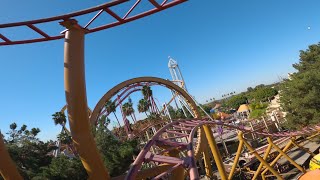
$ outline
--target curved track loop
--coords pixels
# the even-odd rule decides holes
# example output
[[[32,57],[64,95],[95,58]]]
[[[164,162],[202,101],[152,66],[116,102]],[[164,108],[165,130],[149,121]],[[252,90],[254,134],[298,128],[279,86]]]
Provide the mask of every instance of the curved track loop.
[[[104,107],[105,103],[115,96],[119,93],[122,94],[126,94],[125,90],[128,90],[128,87],[139,87],[142,85],[148,84],[149,86],[154,85],[158,85],[163,86],[167,88],[176,92],[176,93],[181,95],[189,106],[196,116],[196,118],[201,116],[200,115],[197,106],[193,100],[185,90],[181,88],[172,82],[170,81],[159,78],[153,77],[140,77],[132,79],[123,82],[117,85],[108,91],[99,101],[93,110],[92,115],[91,113],[90,120],[91,124],[96,124],[96,123],[100,116],[104,113],[106,113]],[[201,143],[203,139],[203,135],[202,131],[198,131],[197,138],[197,140],[195,148],[194,153],[196,157],[200,156],[200,151],[202,146]],[[161,169],[165,169],[163,168],[159,168],[158,171]]]
[[[201,116],[197,108],[197,106],[193,100],[185,90],[181,88],[171,81],[160,78],[154,77],[137,77],[139,78],[134,78],[123,82],[117,85],[108,91],[99,101],[96,105],[91,114],[90,119],[91,124],[96,124],[97,121],[102,114],[108,112],[105,112],[104,106],[106,103],[108,101],[119,93],[123,95],[127,93],[128,87],[134,87],[132,88],[140,87],[147,84],[150,86],[157,85],[163,86],[169,89],[174,91],[182,96],[185,100],[196,116],[196,118]],[[200,150],[200,146],[201,138],[202,131],[198,131],[198,140],[195,152],[196,156],[198,156]]]
[[[181,88],[175,84],[170,81],[164,79],[153,77],[137,77],[139,78],[134,78],[123,82],[117,85],[108,91],[99,101],[96,105],[90,117],[90,123],[95,124],[99,117],[104,113],[106,113],[104,109],[104,104],[119,93],[121,94],[125,94],[124,91],[125,91],[130,87],[138,87],[138,88],[146,84],[150,86],[154,85],[158,85],[166,87],[171,90],[173,90],[179,94],[185,99],[187,103],[191,108],[193,112],[198,116],[195,117],[199,117],[199,113],[197,107],[195,103],[189,95]]]
[[[147,86],[162,85],[155,82],[141,82],[137,83],[134,83],[127,86],[121,89],[118,89],[118,90],[113,96],[117,95],[117,97],[114,101],[115,105],[115,107],[117,107],[128,97],[133,93],[139,91],[141,91],[143,88],[143,86]],[[103,115],[107,116],[112,112],[108,112],[106,108],[104,107],[102,107],[101,111],[98,117],[97,116],[96,122],[99,118],[99,117]]]
[[[164,0],[161,4],[158,3],[154,0],[147,0],[152,4],[154,8],[144,11],[134,15],[130,15],[133,10],[137,9],[141,9],[139,6],[143,0],[138,0],[132,5],[127,7],[128,9],[124,15],[113,11],[110,8],[124,3],[130,0],[113,0],[113,1],[94,7],[87,9],[63,15],[47,18],[29,21],[12,23],[4,24],[0,24],[0,28],[10,28],[14,27],[19,28],[27,28],[31,30],[40,36],[28,39],[22,39],[14,40],[10,39],[3,34],[0,34],[0,39],[4,40],[0,44],[1,45],[9,45],[30,43],[47,41],[60,39],[65,38],[63,34],[58,34],[58,32],[60,27],[57,22],[61,21],[65,21],[70,19],[74,19],[81,16],[96,12],[96,14],[85,24],[83,26],[86,30],[87,34],[106,29],[130,22],[135,20],[158,12],[179,4],[184,2],[187,0],[174,0],[168,3],[168,0]],[[114,18],[114,21],[100,26],[90,27],[90,26],[102,13],[106,13]],[[51,23],[56,24],[57,34],[51,35],[38,27],[35,26],[38,24],[46,24]],[[9,31],[11,29],[6,29]],[[61,31],[63,33],[66,31]]]
[[[308,127],[298,131],[291,132],[269,133],[258,132],[249,130],[242,127],[226,124],[220,121],[212,121],[208,119],[191,119],[187,120],[178,120],[166,125],[162,128],[149,140],[132,165],[125,179],[134,179],[142,176],[140,174],[147,170],[140,171],[141,166],[145,163],[149,163],[151,162],[159,166],[164,165],[170,165],[170,168],[167,168],[165,172],[159,173],[155,175],[155,172],[145,173],[143,178],[148,178],[153,177],[153,179],[160,179],[168,175],[178,168],[183,168],[189,172],[190,179],[199,179],[199,177],[195,163],[198,158],[194,154],[194,144],[193,140],[194,134],[201,126],[206,125],[214,126],[219,125],[226,126],[233,129],[236,129],[242,132],[253,133],[257,135],[262,135],[270,137],[282,137],[278,140],[274,141],[274,144],[278,145],[286,141],[288,137],[311,135],[320,132],[320,127],[318,124],[313,128]],[[185,154],[187,156],[170,156],[170,151],[177,151],[181,154]],[[157,149],[157,151],[152,151],[152,149]]]

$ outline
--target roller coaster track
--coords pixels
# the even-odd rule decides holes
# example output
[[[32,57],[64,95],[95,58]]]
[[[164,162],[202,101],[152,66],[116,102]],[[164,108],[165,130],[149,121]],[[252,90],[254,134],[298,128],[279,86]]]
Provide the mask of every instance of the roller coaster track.
[[[147,0],[153,6],[147,10],[141,8],[142,0],[129,1],[127,0],[113,0],[113,1],[91,8],[71,13],[58,16],[29,21],[1,24],[0,27],[3,32],[10,32],[11,28],[26,29],[31,30],[39,36],[26,39],[11,39],[5,34],[0,34],[0,45],[13,45],[40,42],[55,40],[64,38],[68,41],[64,41],[65,47],[64,65],[65,71],[65,88],[67,105],[70,111],[68,111],[69,123],[72,136],[81,157],[82,162],[90,178],[94,179],[109,178],[109,174],[103,164],[90,131],[89,117],[87,116],[86,109],[88,107],[85,87],[84,62],[84,35],[110,28],[136,20],[161,11],[185,2],[187,0],[164,0],[160,3],[155,0]],[[22,179],[14,165],[4,145],[2,138],[0,138],[0,155],[2,159],[0,162],[0,173],[6,179]],[[114,21],[100,26],[93,26],[93,22],[97,20],[104,12],[115,19]],[[90,14],[91,13],[96,13],[85,25],[79,25],[77,19],[81,16]],[[45,26],[49,24],[55,26],[55,34],[52,35],[38,26],[40,25]],[[121,10],[127,10],[124,14],[115,11],[111,8],[118,5],[125,3],[126,6],[121,7]],[[59,33],[60,26],[64,26],[66,29]],[[134,2],[134,4],[126,3],[124,2]]]
[[[142,150],[131,167],[126,177],[128,179],[145,179],[148,177],[159,179],[170,174],[172,179],[184,179],[186,169],[191,179],[199,179],[199,176],[196,165],[196,161],[200,159],[202,154],[205,163],[207,176],[211,177],[211,167],[208,144],[217,166],[221,179],[232,179],[238,163],[240,155],[244,146],[261,162],[259,167],[254,175],[254,179],[261,173],[262,179],[267,171],[271,171],[271,173],[279,179],[283,179],[279,173],[274,170],[273,166],[279,158],[284,157],[300,171],[305,172],[303,168],[294,162],[286,153],[295,142],[291,141],[282,149],[278,147],[277,143],[273,142],[272,137],[284,138],[289,137],[308,136],[312,137],[319,134],[320,129],[319,125],[304,128],[298,131],[273,133],[263,132],[257,132],[231,125],[200,118],[195,102],[185,91],[175,84],[159,78],[146,77],[129,80],[121,83],[106,93],[97,104],[90,117],[90,122],[94,125],[100,115],[104,113],[102,110],[106,102],[121,89],[131,84],[142,82],[154,82],[162,85],[174,91],[183,97],[191,108],[195,115],[195,119],[183,120],[178,120],[165,125],[155,133]],[[90,132],[88,116],[84,76],[84,34],[88,34],[110,28],[136,20],[161,11],[187,1],[185,0],[164,0],[160,3],[155,0],[147,0],[152,4],[152,8],[148,10],[134,14],[133,10],[139,10],[142,0],[116,0],[91,8],[59,16],[29,21],[4,24],[0,24],[0,28],[4,30],[10,31],[10,28],[28,28],[39,36],[28,39],[11,39],[5,34],[0,34],[0,45],[13,45],[48,41],[66,38],[65,45],[65,86],[66,96],[68,107],[73,110],[68,112],[71,134],[75,143],[83,164],[89,175],[89,179],[108,179],[109,175],[102,162]],[[220,155],[210,128],[217,125],[228,126],[228,127],[239,130],[239,144],[236,156],[228,178]],[[2,136],[0,136],[0,173],[6,179],[22,179],[10,158],[3,142]],[[244,132],[265,136],[269,143],[262,158],[256,151],[255,151],[243,136]],[[93,27],[94,23],[104,12],[115,19],[113,22]],[[94,12],[96,14],[85,24],[77,24],[77,18]],[[270,163],[266,162],[267,156],[273,147],[280,154]],[[56,25],[56,30],[54,35],[44,31],[40,26],[50,24]],[[114,11],[112,7],[122,4],[127,4],[124,14]],[[142,164],[151,162],[157,166],[141,170]],[[59,23],[68,29],[58,32]],[[197,139],[195,143],[193,140],[197,131]],[[134,2],[132,5],[125,2]]]
[[[131,15],[134,10],[139,9],[139,5],[141,4],[142,0],[137,0],[131,5],[125,2],[131,2],[128,0],[113,0],[113,1],[94,7],[87,9],[71,13],[58,16],[29,21],[10,23],[4,24],[0,24],[0,28],[4,29],[8,28],[21,28],[19,29],[28,28],[40,36],[27,39],[20,39],[16,40],[10,39],[4,34],[0,34],[0,39],[4,40],[0,44],[1,45],[11,45],[31,43],[62,39],[66,36],[63,34],[67,31],[65,30],[58,34],[52,35],[36,26],[42,24],[46,25],[50,23],[56,25],[57,32],[60,30],[58,30],[61,26],[56,22],[59,22],[77,18],[91,13],[95,13],[95,15],[85,24],[82,27],[86,30],[85,33],[88,34],[110,28],[130,22],[147,16],[161,11],[179,4],[184,2],[187,0],[174,0],[169,2],[168,0],[163,0],[160,4],[155,0],[147,0],[152,4],[154,8],[144,11],[134,15]],[[89,26],[100,17],[102,13],[106,13],[110,16],[114,18],[113,22],[102,25],[93,27]],[[117,12],[112,10],[112,6],[113,7],[121,4],[128,4],[128,7],[121,7],[127,9],[124,14]]]
[[[118,97],[113,101],[115,105],[115,107],[117,107],[129,96],[133,93],[139,91],[141,91],[143,88],[143,86],[147,86],[162,85],[157,83],[151,82],[152,83],[146,82],[142,82],[140,83],[130,84],[129,86],[125,87],[117,92],[117,93],[113,95],[115,95]],[[104,115],[108,116],[111,112],[108,112],[106,108],[104,106],[104,109],[102,109],[99,115],[100,118],[103,114]]]
[[[194,141],[193,139],[196,131],[201,127],[205,125],[216,126],[218,125],[227,127],[241,131],[239,137],[242,143],[238,146],[243,146],[243,141],[249,148],[250,146],[241,135],[244,133],[253,133],[257,135],[263,135],[268,137],[269,144],[267,149],[264,148],[265,153],[270,153],[271,145],[275,147],[275,151],[281,151],[278,146],[282,144],[292,137],[311,135],[316,134],[320,131],[320,127],[317,125],[313,127],[308,127],[301,129],[303,130],[288,132],[268,133],[253,131],[237,126],[224,123],[217,121],[215,122],[208,119],[191,119],[187,120],[178,120],[168,124],[161,128],[146,144],[137,157],[126,177],[128,179],[143,178],[139,175],[142,164],[151,163],[161,165],[170,165],[170,168],[167,168],[166,171],[156,173],[156,167],[149,175],[153,176],[153,179],[160,179],[167,176],[172,173],[181,168],[189,172],[190,179],[199,179],[199,176],[195,162],[199,159],[194,156]],[[266,167],[279,178],[281,179],[281,177],[271,166]],[[264,161],[256,151],[252,151],[260,161]],[[272,142],[271,137],[278,137],[281,138]],[[180,153],[181,154],[185,154],[185,156],[175,156]],[[298,170],[304,171],[298,164]],[[200,138],[196,141],[203,143],[203,142]],[[234,171],[229,176],[229,180],[233,175]],[[153,149],[158,149],[158,151],[150,151]],[[175,152],[173,156],[172,156],[171,150]],[[236,161],[239,160],[239,157],[236,157]],[[232,170],[235,169],[235,162]],[[289,157],[284,155],[286,159]]]

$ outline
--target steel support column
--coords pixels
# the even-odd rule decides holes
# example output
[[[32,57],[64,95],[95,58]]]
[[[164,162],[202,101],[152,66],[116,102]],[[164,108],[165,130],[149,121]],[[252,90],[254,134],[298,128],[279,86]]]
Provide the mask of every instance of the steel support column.
[[[89,176],[89,179],[110,179],[109,175],[101,159],[91,132],[87,108],[87,102],[85,80],[84,51],[84,40],[85,30],[78,25],[76,20],[71,20],[60,22],[60,24],[68,29],[65,34],[64,53],[64,78],[65,92],[67,104],[69,123],[72,137],[83,164]]]
[[[269,143],[270,144],[283,156],[293,165],[302,172],[304,173],[306,172],[304,168],[303,168],[299,165],[293,160],[284,152],[275,144],[273,142],[271,138],[269,137],[268,136],[267,140]]]
[[[216,164],[221,178],[223,180],[227,180],[227,177],[224,165],[222,160],[221,157],[220,153],[215,140],[213,136],[212,132],[208,125],[204,125],[203,128],[206,135],[207,140],[211,150]]]
[[[252,177],[253,180],[257,179],[258,175],[259,175],[261,170],[263,166],[263,164],[261,161],[260,164],[254,175],[253,179]],[[266,160],[272,148],[272,146],[273,145],[269,144],[266,151],[265,151],[263,159]]]
[[[241,139],[243,135],[243,133],[241,130],[238,134],[239,143],[235,158],[233,164],[229,175],[228,178],[230,180],[232,179],[237,166],[238,166],[239,159],[243,148],[243,144],[244,144],[242,139]]]
[[[276,162],[280,159],[282,155],[279,153],[279,154],[270,164],[271,167],[275,165]],[[292,144],[291,140],[283,149],[282,151],[285,152],[287,152],[291,146]],[[264,178],[265,180],[265,178],[264,174],[270,169],[266,168],[265,168],[261,174],[263,180]]]
[[[266,168],[270,170],[277,178],[278,179],[283,179],[277,171],[273,169],[271,165],[267,164],[269,163],[265,161],[254,149],[254,147],[253,149],[247,141],[246,143],[246,141],[242,136],[241,139],[244,143],[244,144],[249,150],[249,152],[250,150],[252,154],[253,153],[256,158],[262,163],[263,163],[264,166],[266,166]]]
[[[207,148],[203,148],[203,156],[204,160],[205,168],[206,175],[209,179],[213,177],[212,167],[211,164],[210,155]]]

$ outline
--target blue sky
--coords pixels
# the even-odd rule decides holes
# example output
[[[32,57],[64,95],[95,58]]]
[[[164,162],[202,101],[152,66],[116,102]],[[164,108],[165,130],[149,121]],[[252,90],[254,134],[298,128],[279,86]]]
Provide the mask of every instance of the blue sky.
[[[89,107],[93,108],[95,104],[104,93],[118,83],[131,78],[143,76],[153,76],[165,78],[170,78],[167,64],[169,55],[178,61],[190,92],[200,103],[212,97],[220,98],[222,94],[233,91],[240,92],[251,86],[263,83],[267,84],[277,81],[279,77],[286,77],[287,73],[293,71],[292,64],[298,62],[299,56],[299,50],[305,49],[311,44],[318,43],[320,35],[320,0],[293,0],[248,0],[244,1],[234,0],[191,0],[180,5],[157,14],[120,26],[86,36],[85,53],[87,91]],[[0,80],[1,84],[0,95],[0,128],[2,132],[7,132],[10,123],[16,122],[20,125],[25,124],[31,127],[39,127],[42,131],[40,135],[41,139],[51,139],[55,137],[60,128],[53,125],[50,115],[59,110],[65,103],[63,80],[63,40],[40,43],[0,47]],[[66,13],[100,4],[106,1],[100,0],[65,1],[33,0],[26,1],[10,0],[3,0],[0,15],[0,24],[4,23],[28,20]],[[26,32],[18,30],[6,30],[0,29],[0,33],[13,37],[29,37]],[[158,99],[163,103],[168,96],[159,93]],[[50,27],[44,27],[52,32],[57,30]],[[107,20],[107,14],[102,20]],[[13,31],[19,34],[13,36]]]

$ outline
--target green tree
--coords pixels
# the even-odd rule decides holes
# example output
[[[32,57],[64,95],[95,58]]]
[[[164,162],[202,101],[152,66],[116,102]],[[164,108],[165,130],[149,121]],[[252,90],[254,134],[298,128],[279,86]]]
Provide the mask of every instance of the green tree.
[[[265,86],[264,84],[259,84],[261,85],[257,85],[254,89],[255,90],[262,88],[266,87]]]
[[[152,108],[151,105],[152,107],[151,101],[150,103],[150,98],[153,94],[153,93],[150,86],[145,86],[147,85],[143,86],[142,90],[142,94],[145,100],[147,100],[149,104],[149,112],[152,112]],[[150,109],[151,107],[151,110]]]
[[[11,130],[15,130],[17,128],[17,124],[16,123],[12,123],[11,125],[10,123],[10,128]]]
[[[202,117],[206,117],[207,116],[206,113],[210,114],[211,107],[209,106],[200,104],[200,105],[204,110],[206,112],[202,112],[204,111],[199,107],[198,106],[198,111],[199,111]]]
[[[176,118],[186,118],[186,116],[184,114],[183,110],[180,108],[178,108],[175,113]]]
[[[38,178],[39,180],[42,179],[46,178],[52,180],[70,180],[68,179],[77,180],[84,180],[88,178],[88,176],[79,158],[69,158],[65,156],[59,156],[56,158],[52,159],[52,160],[49,166],[43,168],[43,172],[41,173],[35,178],[34,179]]]
[[[133,116],[134,110],[132,106],[132,103],[128,102],[124,103],[122,106],[122,110],[125,116],[131,116],[132,120],[135,122],[136,122],[134,117]]]
[[[69,145],[72,143],[72,139],[70,135],[64,131],[62,132],[59,134],[58,134],[57,138],[61,143]]]
[[[19,135],[18,131],[16,131],[17,125],[16,123],[12,123],[11,125],[10,123],[9,129],[10,127],[10,132],[6,134],[8,134],[10,138],[9,137],[8,141],[13,142],[15,142]]]
[[[238,109],[240,105],[248,103],[247,102],[247,97],[241,94],[233,96],[231,98],[226,101],[226,105],[230,108],[234,109]]]
[[[95,132],[95,138],[97,145],[97,146],[100,151],[101,152],[103,161],[109,172],[111,177],[113,177],[118,176],[123,174],[128,170],[130,165],[133,161],[133,156],[138,154],[138,152],[139,152],[137,148],[138,142],[135,140],[125,141],[121,142],[116,139],[107,128],[106,126],[98,126],[96,131]]]
[[[27,126],[26,125],[22,125],[19,131],[20,132],[24,132],[27,128]]]
[[[145,86],[147,85],[143,86],[142,90],[142,94],[145,100],[146,98],[146,100],[150,98],[148,97],[150,97],[154,94],[152,94],[152,91],[150,87],[151,86]]]
[[[106,102],[105,107],[108,113],[111,113],[111,111],[114,115],[118,123],[119,127],[121,127],[120,123],[115,113],[116,111],[116,109],[115,102],[113,102],[110,100]]]
[[[171,105],[168,105],[167,108],[171,118],[173,119],[177,119],[176,113],[174,109]]]
[[[137,108],[139,113],[143,113],[144,112],[148,118],[148,116],[146,112],[150,109],[149,108],[150,104],[149,103],[146,99],[143,99],[139,100],[139,102]]]
[[[250,114],[250,118],[255,119],[259,118],[265,115],[266,114],[266,110],[268,106],[268,103],[262,103],[254,102],[256,103],[252,103],[248,106],[250,106],[251,113]]]
[[[69,130],[66,128],[66,124],[67,120],[65,115],[64,112],[57,112],[53,114],[52,117],[53,120],[55,125],[59,125],[58,124],[62,126],[62,130],[60,131],[64,131],[63,130],[67,132],[69,134],[70,134]]]
[[[52,119],[54,120],[55,125],[59,125],[58,124],[63,126],[65,125],[67,120],[66,121],[66,117],[64,113],[62,112],[57,112],[52,115]]]
[[[51,163],[52,156],[48,155],[57,147],[50,145],[54,142],[47,142],[45,143],[41,141],[36,137],[41,130],[38,128],[32,128],[32,131],[27,130],[27,126],[25,125],[22,126],[19,131],[13,131],[18,127],[15,123],[15,128],[11,126],[13,130],[9,131],[9,139],[13,136],[16,137],[14,141],[8,139],[6,145],[10,154],[10,155],[16,164],[20,172],[24,179],[31,179],[38,174],[42,172],[42,168],[47,166]]]
[[[320,81],[320,42],[319,44],[311,45],[308,49],[304,51],[300,51],[300,58],[299,63],[294,64],[293,67],[298,71],[291,75],[290,79],[285,80],[281,88],[280,98],[281,104],[284,110],[288,113],[286,117],[288,124],[286,125],[290,128],[300,128],[312,124],[316,124],[320,122]]]
[[[269,87],[262,87],[258,88],[252,92],[250,94],[251,98],[255,100],[257,102],[266,102],[271,100],[274,96],[278,94],[278,91],[276,89]]]

